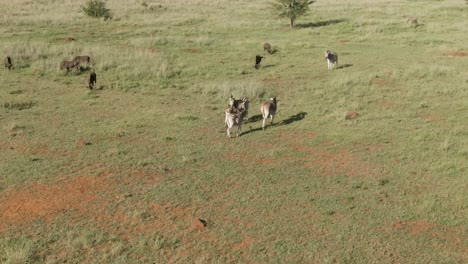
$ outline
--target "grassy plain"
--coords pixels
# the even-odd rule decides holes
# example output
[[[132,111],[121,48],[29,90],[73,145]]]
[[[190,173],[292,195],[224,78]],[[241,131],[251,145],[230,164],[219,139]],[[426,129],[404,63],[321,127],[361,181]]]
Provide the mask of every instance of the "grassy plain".
[[[108,1],[114,19],[106,21],[86,17],[79,11],[83,1],[0,1],[0,55],[13,57],[15,70],[0,69],[0,263],[430,263],[464,263],[468,262],[468,46],[468,6],[462,1],[397,0],[319,1],[311,6],[311,12],[297,21],[298,28],[290,29],[287,21],[271,17],[267,1],[181,1]],[[251,97],[250,120],[243,125],[244,136],[234,139],[226,138],[223,119],[229,95]],[[259,104],[271,96],[279,98],[276,124],[261,132]],[[60,62],[78,55],[90,55],[94,64],[77,73],[59,72]],[[340,68],[328,72],[323,52],[328,49],[339,53]],[[86,90],[86,79],[92,69],[97,72],[99,90]],[[266,40],[278,51],[274,55],[265,54],[261,47]],[[253,68],[256,53],[265,56],[259,71]],[[405,23],[408,16],[418,16],[419,26]],[[358,112],[358,118],[346,120],[347,112]],[[206,228],[197,219],[206,220]]]

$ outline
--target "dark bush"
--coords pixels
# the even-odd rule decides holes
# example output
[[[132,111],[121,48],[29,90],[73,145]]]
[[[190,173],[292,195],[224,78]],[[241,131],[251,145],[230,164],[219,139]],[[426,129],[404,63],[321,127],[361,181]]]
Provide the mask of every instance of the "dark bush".
[[[102,0],[88,0],[86,4],[83,6],[81,6],[81,10],[88,16],[98,18],[111,19],[112,17],[111,11],[106,6],[106,1]]]

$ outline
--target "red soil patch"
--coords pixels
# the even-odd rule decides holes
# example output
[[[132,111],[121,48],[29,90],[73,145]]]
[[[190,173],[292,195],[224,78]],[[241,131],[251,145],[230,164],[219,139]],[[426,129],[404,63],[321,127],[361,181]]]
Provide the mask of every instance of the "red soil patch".
[[[198,218],[194,218],[191,223],[191,229],[198,230],[198,231],[202,231],[206,228],[207,224],[206,221],[203,220]]]
[[[359,115],[359,113],[355,112],[350,112],[346,113],[345,119],[348,120],[356,119]]]
[[[249,238],[250,237],[245,237],[241,242],[233,245],[232,249],[235,250],[239,250],[246,249],[250,248],[252,243],[254,242],[253,239]]]
[[[371,83],[376,86],[392,86],[393,84],[393,82],[383,79],[379,77],[375,77],[371,79]]]
[[[416,221],[399,221],[391,225],[394,231],[408,233],[414,236],[428,236],[449,242],[453,245],[460,245],[462,242],[461,234],[464,234],[465,227],[453,227],[445,226],[433,223],[423,220]]]
[[[429,114],[427,114],[423,116],[423,119],[430,121],[439,121],[446,120],[441,116]]]
[[[195,48],[190,48],[186,50],[190,52],[193,53],[201,53],[201,49]]]
[[[344,39],[343,40],[339,40],[340,43],[347,43],[351,41]]]
[[[468,56],[468,52],[446,52],[448,53],[443,53],[444,56],[455,57],[463,57]]]
[[[66,42],[71,42],[75,41],[75,39],[71,37],[68,37],[63,40]]]
[[[378,103],[380,106],[385,107],[389,107],[394,106],[394,103],[386,101],[382,101]]]
[[[33,183],[14,191],[14,189],[3,191],[0,200],[0,232],[9,225],[22,225],[37,219],[42,219],[49,221],[69,210],[75,210],[86,213],[88,205],[94,201],[98,196],[99,192],[108,189],[109,185],[105,177],[99,176],[100,177],[84,176],[63,180],[57,184],[47,185],[39,183]]]

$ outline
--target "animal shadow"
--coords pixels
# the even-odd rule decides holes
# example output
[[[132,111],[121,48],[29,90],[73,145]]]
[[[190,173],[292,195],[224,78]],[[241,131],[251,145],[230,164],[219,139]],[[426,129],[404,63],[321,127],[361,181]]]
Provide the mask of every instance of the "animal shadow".
[[[347,21],[346,19],[331,19],[333,20],[328,20],[316,22],[304,23],[302,23],[295,25],[299,28],[308,28],[321,27],[336,24],[341,23]]]
[[[80,72],[87,72],[91,70],[91,67],[87,66],[79,66],[80,70]]]
[[[352,64],[342,64],[344,65],[340,65],[336,68],[338,69],[347,68],[347,67],[351,67],[354,65]]]
[[[256,115],[255,115],[248,118],[248,122],[245,123],[250,123],[259,121],[263,119],[262,115],[260,114]]]
[[[299,121],[303,119],[304,119],[307,114],[306,112],[301,112],[288,118],[280,122],[278,125],[288,125],[294,122]]]

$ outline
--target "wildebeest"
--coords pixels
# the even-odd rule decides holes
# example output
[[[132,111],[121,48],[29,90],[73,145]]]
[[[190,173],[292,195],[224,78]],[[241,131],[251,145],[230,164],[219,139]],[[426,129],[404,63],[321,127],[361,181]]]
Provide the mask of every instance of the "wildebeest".
[[[60,66],[60,70],[65,69],[67,70],[67,72],[71,69],[76,68],[78,72],[79,70],[80,72],[79,61],[73,60],[71,61],[63,61]]]
[[[9,69],[10,71],[13,67],[12,60],[10,56],[6,56],[8,57],[5,57],[4,62],[5,67]]]
[[[82,64],[86,63],[87,65],[91,64],[90,59],[90,57],[88,56],[76,56],[74,59],[74,61],[76,61],[80,63],[81,64]]]
[[[257,69],[259,69],[260,65],[260,63],[263,57],[259,55],[256,55],[255,62],[255,66],[253,66]]]
[[[89,80],[88,85],[89,89],[91,89],[95,88],[97,79],[96,73],[94,72],[92,72],[89,77]]]
[[[325,53],[325,57],[327,61],[329,71],[331,69],[336,65],[337,68],[338,66],[338,54],[334,52],[330,52],[328,49]]]
[[[270,98],[270,101],[262,103],[261,107],[261,111],[263,119],[262,129],[264,130],[265,128],[266,118],[267,120],[270,116],[271,120],[270,125],[273,124],[275,113],[276,115],[277,105],[276,97]]]
[[[266,50],[269,54],[273,54],[272,53],[271,45],[267,42],[266,41],[263,45],[264,51]]]
[[[231,130],[233,126],[237,126],[237,137],[238,137],[242,134],[241,127],[243,120],[245,116],[245,108],[241,107],[241,108],[230,107],[226,109],[225,114],[226,115],[225,120],[225,124],[227,128],[227,136],[230,137],[230,130]]]

